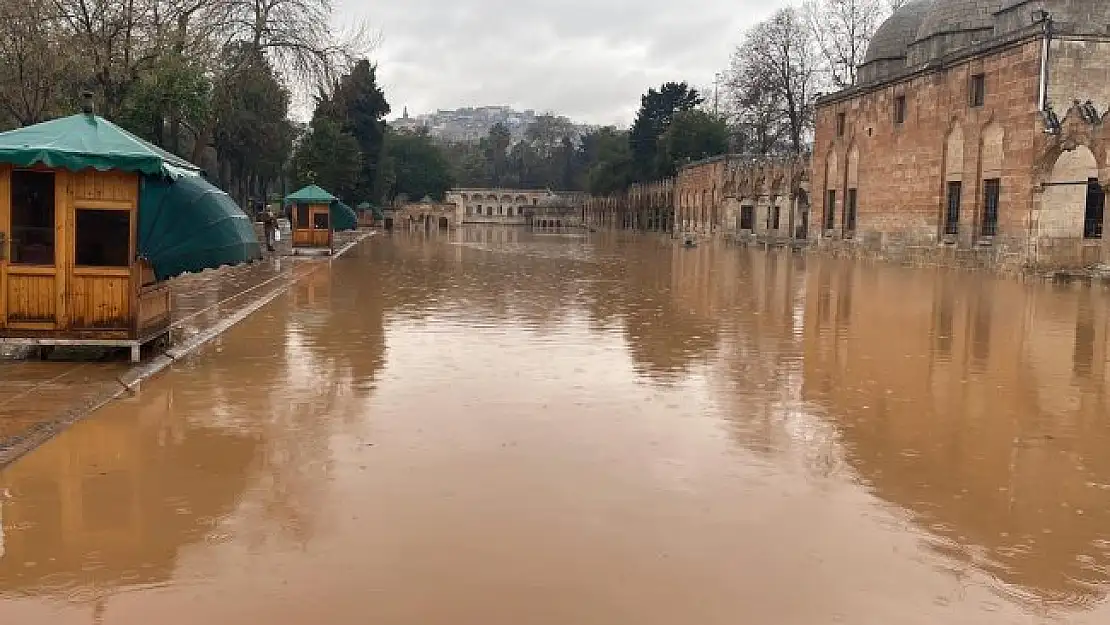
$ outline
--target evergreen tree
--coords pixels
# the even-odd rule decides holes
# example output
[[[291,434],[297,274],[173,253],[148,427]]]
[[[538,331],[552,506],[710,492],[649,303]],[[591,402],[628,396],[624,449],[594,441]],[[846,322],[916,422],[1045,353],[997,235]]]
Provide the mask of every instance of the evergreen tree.
[[[640,108],[629,135],[630,146],[633,160],[633,176],[635,181],[648,181],[660,177],[659,142],[677,113],[692,110],[704,101],[703,97],[686,83],[667,82],[657,90],[653,88],[642,96]]]

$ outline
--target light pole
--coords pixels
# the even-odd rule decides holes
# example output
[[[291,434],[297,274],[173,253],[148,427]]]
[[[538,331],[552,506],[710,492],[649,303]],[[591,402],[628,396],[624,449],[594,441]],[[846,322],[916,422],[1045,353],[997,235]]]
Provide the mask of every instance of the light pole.
[[[714,117],[718,117],[718,112],[719,94],[718,96],[720,82],[723,77],[722,72],[716,72],[714,78],[714,96],[713,111]]]

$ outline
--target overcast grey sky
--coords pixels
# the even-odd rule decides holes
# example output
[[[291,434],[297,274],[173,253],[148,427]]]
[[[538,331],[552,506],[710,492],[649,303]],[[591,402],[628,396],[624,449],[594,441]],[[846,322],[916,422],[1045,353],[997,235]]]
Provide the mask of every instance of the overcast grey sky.
[[[411,114],[476,105],[502,105],[562,114],[582,123],[627,125],[631,122],[642,92],[667,80],[686,80],[696,85],[711,87],[715,72],[723,70],[744,29],[786,3],[781,0],[402,0],[335,0],[339,25],[363,18],[381,33],[383,40],[374,56],[379,65],[379,76],[396,117],[407,104]]]

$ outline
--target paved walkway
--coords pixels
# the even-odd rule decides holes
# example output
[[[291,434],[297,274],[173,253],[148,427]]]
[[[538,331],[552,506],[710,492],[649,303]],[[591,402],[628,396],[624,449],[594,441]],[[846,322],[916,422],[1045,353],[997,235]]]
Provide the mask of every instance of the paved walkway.
[[[144,363],[134,367],[127,361],[126,350],[66,350],[58,349],[48,362],[32,359],[19,352],[0,353],[0,468],[78,419],[128,391],[129,384],[162,368],[149,366],[157,357],[144,353]],[[328,261],[328,257],[291,257],[285,244],[260,262],[181,276],[171,282],[174,300],[174,318],[171,334],[174,346],[170,355],[195,347],[223,330],[229,319],[249,313]],[[366,231],[337,235],[337,251],[368,236]]]

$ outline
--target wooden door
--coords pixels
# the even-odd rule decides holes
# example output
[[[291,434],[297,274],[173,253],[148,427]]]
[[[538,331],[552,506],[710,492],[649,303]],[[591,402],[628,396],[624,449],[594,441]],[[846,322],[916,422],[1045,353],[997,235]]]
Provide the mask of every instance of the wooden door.
[[[327,206],[313,206],[311,210],[312,246],[321,248],[330,247],[331,243],[330,208]]]
[[[49,332],[57,329],[64,318],[64,276],[59,275],[59,258],[64,256],[64,226],[65,174],[43,169],[14,169],[5,167],[0,173],[0,228],[4,241],[0,252],[0,329],[7,331]]]

